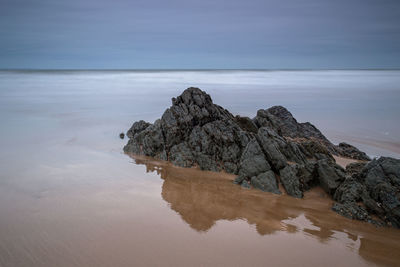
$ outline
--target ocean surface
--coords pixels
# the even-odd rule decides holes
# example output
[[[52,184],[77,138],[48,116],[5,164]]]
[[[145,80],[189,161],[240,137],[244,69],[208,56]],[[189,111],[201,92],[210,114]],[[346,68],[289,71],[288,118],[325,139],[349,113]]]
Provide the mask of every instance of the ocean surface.
[[[400,264],[400,231],[348,220],[330,211],[331,200],[320,191],[312,191],[302,200],[244,189],[232,184],[229,175],[177,168],[164,163],[141,158],[132,158],[122,153],[122,149],[127,140],[118,139],[119,132],[126,132],[134,121],[142,119],[153,122],[171,105],[171,99],[190,86],[198,87],[210,94],[214,102],[237,114],[254,117],[258,109],[265,109],[275,105],[285,106],[299,122],[310,121],[334,143],[345,141],[358,147],[372,157],[379,156],[400,157],[400,71],[367,70],[293,71],[258,71],[244,70],[180,71],[0,71],[0,266],[139,266],[237,265],[258,266],[274,265],[297,266],[355,266],[382,265],[391,266]]]

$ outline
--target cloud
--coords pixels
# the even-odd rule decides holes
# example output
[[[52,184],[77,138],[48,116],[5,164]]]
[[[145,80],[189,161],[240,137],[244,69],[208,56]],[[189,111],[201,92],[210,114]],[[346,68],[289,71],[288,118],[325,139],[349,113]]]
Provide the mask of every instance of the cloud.
[[[270,0],[257,1],[223,0],[206,1],[179,0],[163,1],[159,0],[139,1],[72,0],[68,1],[42,0],[0,0],[0,68],[7,68],[277,68],[383,68],[400,67],[400,2],[389,0],[339,0],[335,1],[321,0],[286,1]]]

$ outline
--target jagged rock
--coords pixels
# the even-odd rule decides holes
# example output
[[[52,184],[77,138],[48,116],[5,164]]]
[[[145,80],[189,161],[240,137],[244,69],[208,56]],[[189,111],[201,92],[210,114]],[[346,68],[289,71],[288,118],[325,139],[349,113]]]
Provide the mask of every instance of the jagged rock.
[[[350,158],[360,160],[364,160],[368,161],[372,160],[366,155],[366,153],[361,151],[355,147],[351,145],[344,142],[343,142],[336,146],[339,155]]]
[[[326,160],[319,160],[317,163],[318,179],[321,186],[329,195],[334,195],[335,191],[339,186],[345,179],[345,172],[343,168],[336,164],[333,164]]]
[[[274,106],[265,110],[259,110],[256,117],[252,120],[257,127],[268,127],[275,130],[280,135],[302,144],[306,149],[308,153],[312,152],[312,157],[316,153],[320,153],[320,159],[324,158],[327,159],[333,159],[331,154],[339,155],[354,159],[370,161],[370,158],[364,153],[353,146],[343,142],[336,146],[329,141],[314,125],[308,122],[303,123],[299,123],[287,109],[281,106]]]
[[[370,162],[364,167],[360,176],[360,180],[364,183],[371,198],[376,202],[379,207],[381,207],[384,213],[380,215],[381,218],[395,227],[400,228],[400,160],[387,157],[381,157]]]
[[[273,130],[267,127],[261,127],[258,132],[257,137],[269,162],[270,162],[274,170],[278,171],[286,166],[288,162],[293,162],[301,164],[308,162],[302,146],[296,143],[286,139],[279,135]]]
[[[331,152],[336,154],[336,148],[315,126],[308,122],[304,123],[298,123],[297,121],[287,109],[281,106],[275,106],[265,110],[259,110],[256,117],[253,120],[258,127],[262,127],[266,126],[272,128],[280,135],[293,139],[304,140],[308,140],[313,139],[317,140]]]
[[[337,201],[333,209],[344,216],[361,220],[372,221],[370,215],[374,214],[387,223],[400,228],[400,160],[389,158],[380,158],[367,164],[361,163],[349,164],[346,171],[335,163],[332,154],[337,154],[359,159],[366,160],[367,156],[353,146],[342,143],[335,147],[312,123],[298,123],[291,113],[283,107],[277,106],[264,110],[259,110],[253,119],[233,115],[225,109],[213,103],[209,95],[197,88],[192,87],[185,90],[180,96],[172,99],[172,106],[165,111],[161,117],[152,124],[142,121],[135,122],[127,133],[129,140],[123,151],[128,153],[150,156],[159,159],[171,161],[175,165],[186,167],[198,166],[202,169],[216,171],[224,170],[238,175],[234,182],[245,188],[253,187],[267,192],[280,193],[276,178],[279,174],[279,180],[289,195],[301,198],[304,192],[318,185]]]
[[[160,120],[158,120],[153,124],[149,124],[143,121],[136,122],[128,132],[129,142],[124,148],[125,152],[130,153],[141,154],[171,161],[175,164],[185,167],[189,167],[198,164],[202,169],[217,171],[223,169],[229,172],[237,173],[239,161],[242,151],[249,140],[248,133],[243,131],[235,121],[234,116],[220,106],[213,104],[210,96],[204,92],[197,88],[189,88],[183,92],[181,96],[172,99],[173,105],[165,111]]]
[[[373,190],[379,183],[384,183],[391,184],[396,188],[400,189],[400,160],[388,157],[382,157],[378,159],[375,159],[367,164],[362,171],[362,174],[366,185],[369,190]]]
[[[334,194],[333,198],[340,203],[353,202],[357,202],[361,200],[361,197],[365,190],[365,186],[364,186],[359,182],[354,179],[349,177],[338,187]]]
[[[379,206],[370,196],[364,184],[363,184],[356,179],[352,177],[347,177],[345,181],[338,187],[334,194],[333,198],[341,204],[348,205],[353,205],[362,202],[367,209],[371,212],[377,214],[382,214],[383,212]]]
[[[134,138],[135,134],[139,133],[144,130],[149,126],[150,126],[150,123],[146,122],[142,120],[139,121],[134,123],[130,129],[128,130],[127,135],[130,138]]]
[[[346,173],[351,176],[355,175],[360,174],[362,170],[365,166],[368,163],[364,162],[355,162],[348,164],[346,167]]]
[[[285,189],[289,195],[300,198],[303,196],[303,192],[309,190],[312,186],[316,185],[315,172],[315,162],[310,162],[305,164],[292,164],[287,166],[280,171],[280,179]]]
[[[303,197],[303,193],[300,189],[300,183],[299,179],[297,175],[297,165],[288,165],[280,171],[280,180],[282,183],[285,189],[288,194],[294,197],[301,198]]]
[[[305,163],[307,164],[299,164],[296,166],[297,172],[297,177],[299,178],[300,184],[300,190],[304,192],[310,189],[314,186],[318,184],[316,165],[316,163],[312,161],[310,162]]]
[[[288,161],[284,154],[281,152],[281,148],[286,146],[286,142],[283,138],[278,136],[271,128],[263,127],[258,130],[258,135],[259,141],[266,156],[269,162],[274,166],[276,170],[280,170],[286,166]]]
[[[193,154],[191,150],[188,146],[186,142],[183,142],[179,144],[172,147],[170,151],[170,161],[174,164],[178,166],[185,167],[189,167],[193,166],[194,158]]]
[[[334,210],[347,216],[362,220],[370,220],[359,214],[360,209],[354,205],[358,202],[362,202],[370,214],[374,214],[386,223],[400,229],[400,160],[384,157],[372,161],[367,164],[358,164],[348,167],[348,171],[353,177],[347,178],[337,189],[334,195],[334,199],[342,205],[336,205]]]
[[[261,173],[265,172],[271,169],[270,165],[267,161],[263,152],[256,139],[252,139],[247,145],[241,157],[240,161],[238,177],[241,177],[238,179],[245,179],[249,180],[251,177],[256,176]]]
[[[148,156],[154,157],[159,159],[166,160],[167,156],[164,149],[165,144],[161,127],[161,121],[157,120],[154,124],[151,124],[144,129],[140,127],[138,131],[138,127],[134,124],[131,129],[131,134],[127,135],[133,136],[128,142],[128,144],[124,147],[124,151],[128,153],[141,154]]]
[[[269,192],[277,194],[281,194],[281,193],[278,187],[275,175],[273,171],[266,171],[268,172],[261,173],[257,176],[253,176],[251,179],[251,184],[256,188],[266,192]]]
[[[296,142],[300,143],[303,149],[303,153],[309,158],[315,158],[319,160],[324,159],[329,160],[327,161],[335,162],[335,161],[332,155],[326,147],[315,139],[301,139]]]
[[[343,216],[351,219],[355,219],[365,221],[371,221],[371,218],[365,208],[362,207],[353,202],[349,202],[351,203],[340,204],[342,203],[335,203],[332,208],[332,210]]]
[[[365,186],[355,179],[349,176],[337,189],[333,197],[333,198],[340,203],[334,203],[332,210],[347,218],[360,220],[369,222],[378,223],[378,222],[372,220],[367,210],[368,208],[371,210],[371,201],[373,202],[366,190]],[[363,201],[366,208],[357,203]]]
[[[257,133],[258,129],[254,122],[249,118],[247,117],[242,117],[238,115],[235,118],[235,120],[238,124],[243,130],[248,132]]]
[[[279,130],[278,125],[279,123],[277,118],[266,110],[261,109],[257,111],[256,117],[253,118],[253,121],[255,125],[259,128],[263,127],[267,127],[272,129]]]

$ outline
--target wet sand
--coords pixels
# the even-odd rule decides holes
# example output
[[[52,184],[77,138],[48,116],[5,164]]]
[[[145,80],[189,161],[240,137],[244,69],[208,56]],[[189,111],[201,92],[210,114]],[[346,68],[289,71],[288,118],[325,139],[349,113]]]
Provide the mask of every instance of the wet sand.
[[[400,238],[400,233],[397,229],[379,228],[366,223],[346,219],[330,210],[333,202],[329,196],[320,188],[314,188],[306,193],[304,199],[300,200],[283,194],[277,195],[254,190],[248,190],[232,184],[234,175],[201,171],[197,169],[185,169],[173,166],[169,163],[158,161],[144,157],[132,156],[137,164],[145,164],[148,172],[156,172],[164,180],[162,188],[162,197],[181,217],[191,228],[199,232],[207,232],[221,220],[231,221],[244,220],[250,225],[254,226],[254,230],[262,237],[267,237],[271,235],[285,237],[292,234],[301,233],[315,240],[304,247],[300,245],[294,254],[298,257],[292,264],[299,265],[322,264],[330,266],[335,264],[356,266],[366,264],[366,262],[354,260],[343,251],[344,258],[337,258],[342,252],[322,249],[319,247],[331,246],[331,248],[343,246],[353,252],[357,252],[363,259],[379,265],[397,265],[400,261],[400,255],[395,251],[400,251],[400,244],[396,239]],[[288,248],[284,249],[288,244],[277,242],[274,255],[267,253],[268,257],[262,256],[254,262],[263,263],[267,258],[276,264],[283,264],[282,259],[295,257]],[[310,257],[310,248],[315,249],[315,253]],[[252,247],[245,253],[250,257]],[[232,251],[238,244],[230,244]],[[318,261],[325,258],[326,262]],[[266,245],[265,250],[269,246],[274,244]]]
[[[346,140],[351,143],[356,145],[359,148],[365,151],[369,151],[370,156],[377,157],[382,154],[389,154],[386,156],[390,156],[398,158],[400,154],[400,143],[397,141],[379,140],[372,138],[367,138],[359,136],[337,135],[333,137],[338,140]]]
[[[293,75],[314,84],[313,76],[324,80],[331,72],[318,74],[296,73],[183,73],[78,73],[74,74],[44,73],[14,74],[0,73],[0,116],[2,123],[0,134],[0,267],[19,266],[275,266],[395,266],[400,264],[400,233],[399,229],[383,228],[341,217],[329,209],[333,201],[318,189],[311,190],[301,199],[244,189],[232,183],[232,175],[177,168],[167,163],[145,158],[132,158],[122,153],[122,148],[127,140],[120,140],[118,135],[138,119],[152,121],[159,116],[169,104],[170,98],[188,86],[180,82],[183,78],[211,92],[217,103],[244,115],[254,115],[258,108],[266,108],[274,104],[281,104],[288,107],[300,121],[310,120],[325,133],[322,123],[347,132],[359,114],[366,116],[363,112],[351,113],[354,103],[369,104],[363,111],[372,110],[368,99],[359,102],[359,97],[371,96],[357,89],[347,90],[347,80],[343,82],[342,91],[323,91],[318,95],[309,84],[299,88],[297,80],[274,91],[275,82],[265,87],[271,77],[284,82]],[[338,109],[336,95],[351,97],[346,110],[350,124],[332,124],[341,114],[328,115]],[[390,108],[384,115],[391,114],[390,119],[384,122],[394,126],[398,92],[393,90],[392,100],[396,105],[387,105],[387,99],[372,102],[376,106]],[[370,131],[383,128],[369,117],[362,124]],[[220,75],[228,81],[240,74],[243,85],[225,84]],[[376,96],[386,96],[377,86]],[[389,137],[398,135],[388,127]],[[308,112],[297,103],[314,109]],[[261,78],[260,85],[251,83]],[[397,85],[397,72],[393,76]],[[198,81],[199,74],[203,82]]]
[[[363,161],[347,158],[333,155],[334,158],[337,164],[344,168],[346,168],[347,165],[351,163],[360,162],[366,162],[364,161]]]
[[[330,210],[333,201],[319,188],[309,191],[301,201],[286,195],[276,195],[255,190],[244,189],[232,183],[234,176],[224,173],[218,173],[175,167],[168,163],[140,157],[127,164],[116,164],[112,170],[98,169],[106,174],[92,183],[87,181],[75,189],[69,188],[42,191],[34,196],[25,192],[1,191],[0,248],[0,266],[197,266],[365,266],[372,265],[395,266],[400,262],[400,230],[388,228],[377,228],[372,225],[343,218]],[[111,172],[121,177],[106,178]],[[120,159],[129,157],[120,154]]]

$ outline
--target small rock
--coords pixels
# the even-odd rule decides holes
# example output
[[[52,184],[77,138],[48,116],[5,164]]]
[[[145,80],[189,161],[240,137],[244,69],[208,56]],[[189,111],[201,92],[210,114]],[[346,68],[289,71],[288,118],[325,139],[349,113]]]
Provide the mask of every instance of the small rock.
[[[241,184],[241,187],[246,189],[250,189],[251,187],[248,181],[244,180]]]
[[[277,184],[275,175],[273,171],[268,171],[263,173],[262,173],[257,176],[253,176],[251,179],[251,184],[256,188],[261,190],[265,192],[269,192],[277,194],[281,194],[281,192],[280,192]]]
[[[300,189],[300,183],[299,179],[297,175],[297,165],[288,165],[280,171],[280,178],[283,185],[285,189],[288,194],[294,197],[301,198],[303,197],[303,193]]]
[[[125,135],[124,133],[120,133],[119,136],[121,139],[124,139]]]
[[[345,179],[345,172],[343,168],[342,168],[338,165],[327,160],[319,160],[317,164],[318,178],[319,181],[321,186],[325,191],[327,193],[332,196],[335,192],[335,191]]]
[[[359,174],[362,170],[366,164],[367,163],[361,162],[355,162],[348,164],[346,167],[346,173],[351,176]]]
[[[368,161],[372,160],[366,155],[366,153],[361,151],[355,147],[351,145],[344,142],[343,142],[336,146],[338,153],[342,156],[354,159],[360,160],[364,160]]]
[[[332,210],[347,218],[360,220],[364,221],[368,221],[372,218],[369,216],[367,211],[362,207],[353,202],[349,202],[344,204],[336,203],[333,205]]]

